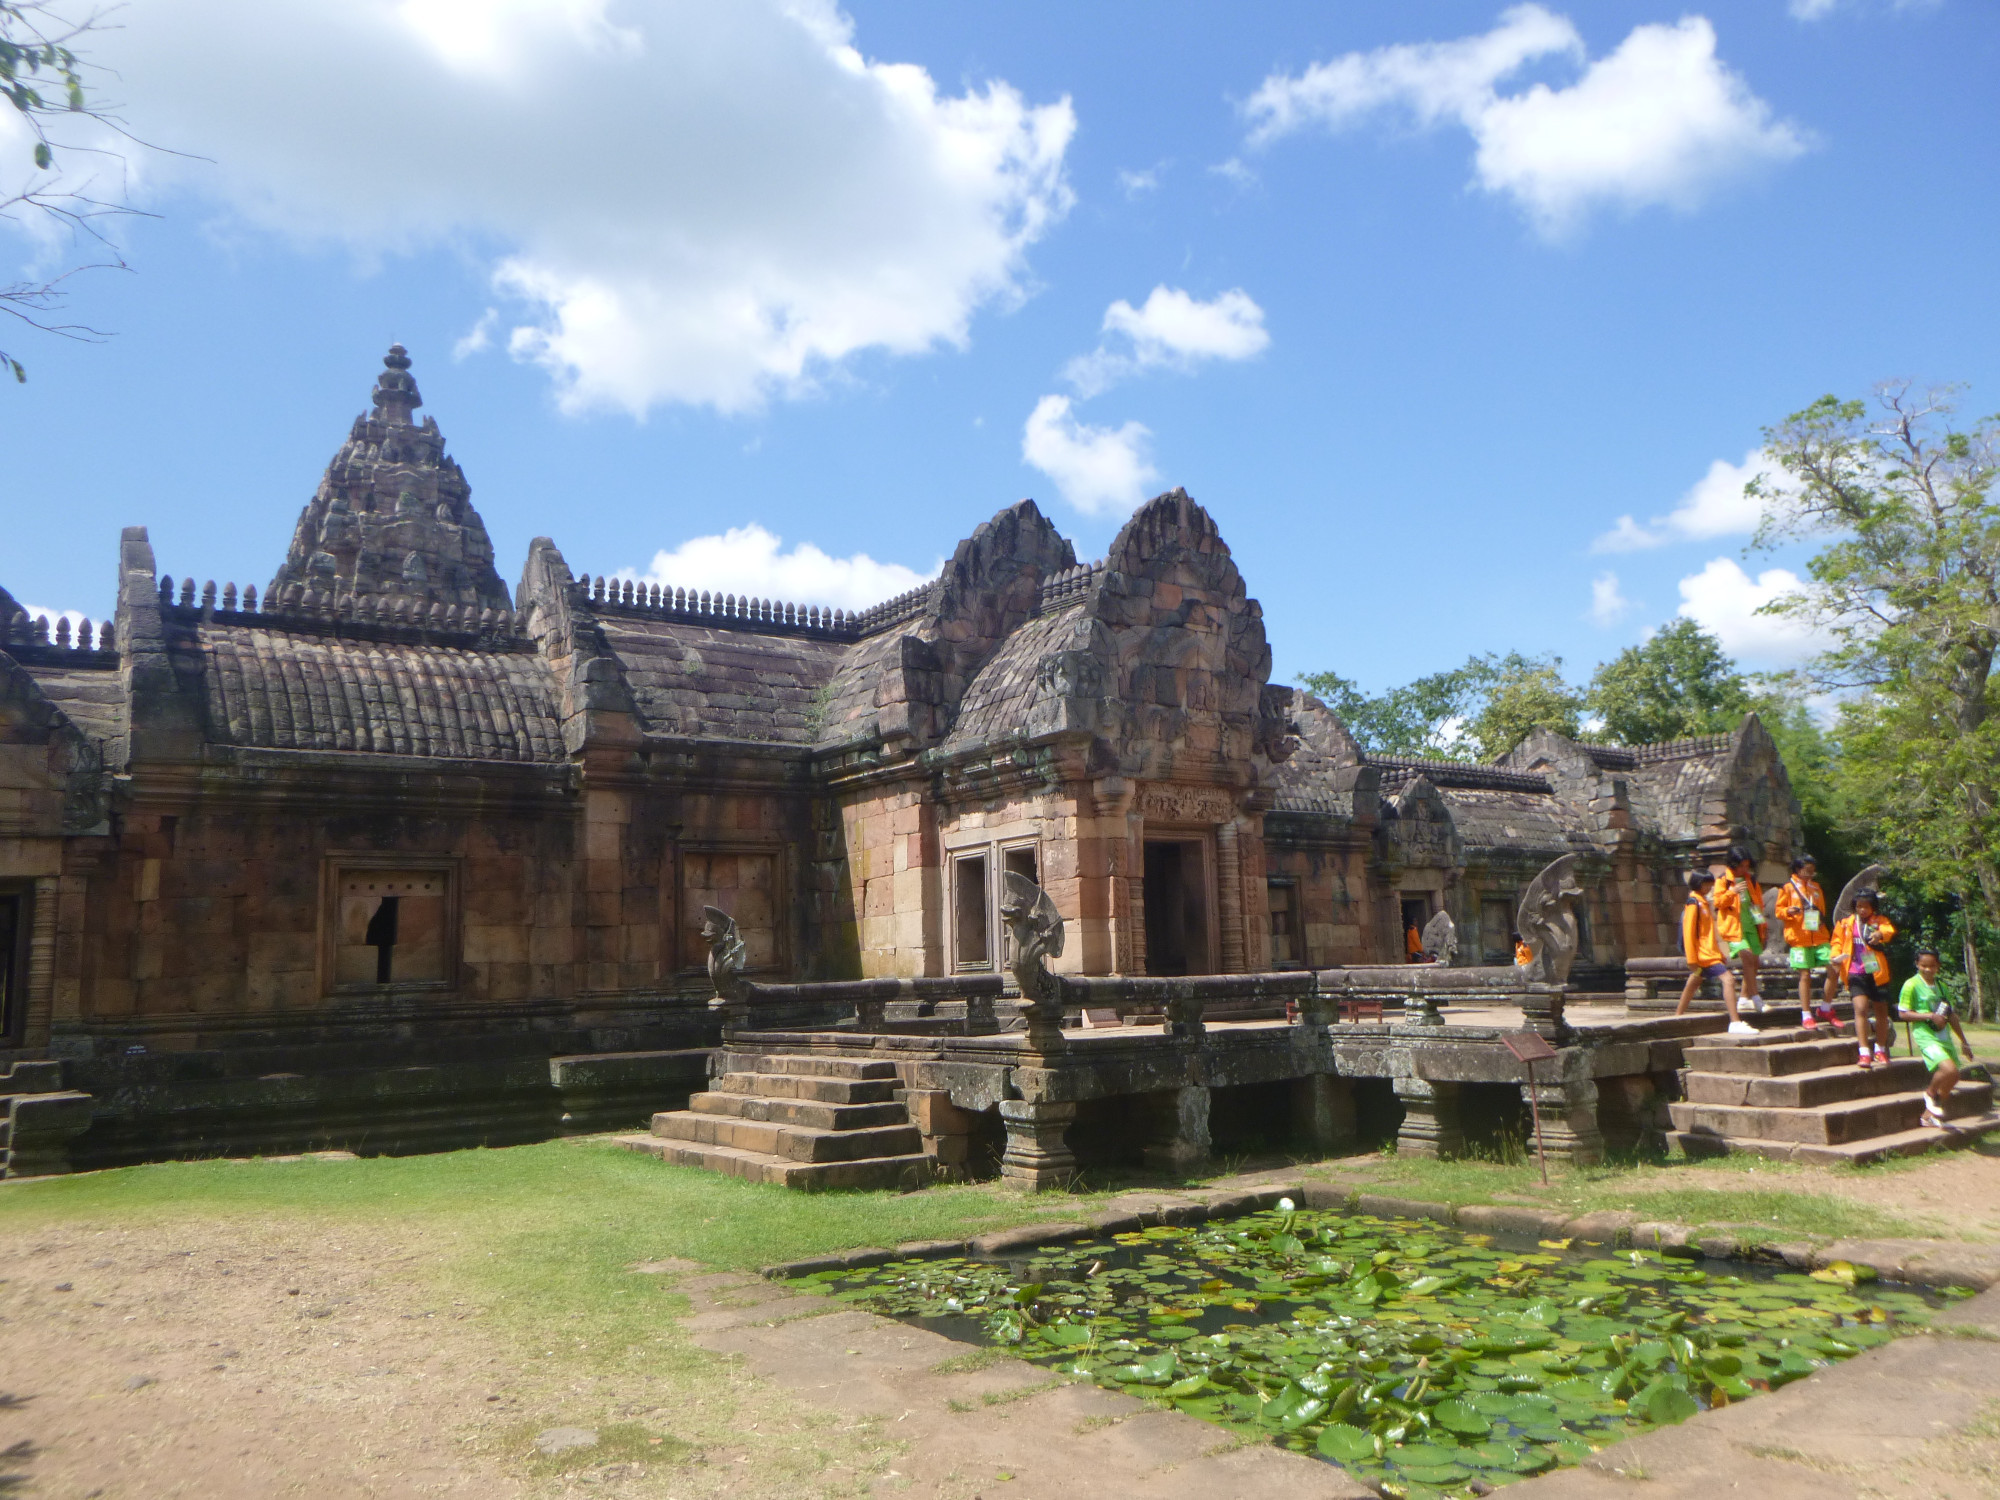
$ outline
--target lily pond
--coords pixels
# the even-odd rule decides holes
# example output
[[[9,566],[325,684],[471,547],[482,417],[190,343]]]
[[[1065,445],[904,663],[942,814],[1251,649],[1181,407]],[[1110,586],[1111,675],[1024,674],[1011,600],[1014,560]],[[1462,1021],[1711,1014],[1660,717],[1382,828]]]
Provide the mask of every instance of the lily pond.
[[[1228,1221],[1144,1230],[999,1261],[928,1257],[807,1277],[830,1294],[963,1340],[1006,1347],[1013,1354],[1341,1464],[1392,1496],[1466,1496],[1579,1459],[1624,1437],[1780,1386],[1920,1325],[1955,1294],[1873,1283],[1867,1270],[1839,1264],[1809,1275],[1734,1264],[1727,1274],[1688,1260],[1553,1241],[1517,1250],[1434,1223],[1291,1209],[1279,1208]]]

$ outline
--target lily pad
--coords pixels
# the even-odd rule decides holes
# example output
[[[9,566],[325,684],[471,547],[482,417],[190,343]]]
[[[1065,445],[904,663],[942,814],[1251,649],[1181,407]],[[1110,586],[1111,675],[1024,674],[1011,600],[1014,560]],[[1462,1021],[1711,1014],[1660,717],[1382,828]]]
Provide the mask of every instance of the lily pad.
[[[1492,1420],[1467,1403],[1456,1399],[1447,1399],[1429,1410],[1434,1424],[1456,1434],[1482,1437],[1491,1430]]]
[[[1370,1433],[1346,1424],[1325,1427],[1317,1441],[1317,1447],[1321,1454],[1338,1462],[1351,1463],[1373,1460],[1377,1457],[1374,1437]]]

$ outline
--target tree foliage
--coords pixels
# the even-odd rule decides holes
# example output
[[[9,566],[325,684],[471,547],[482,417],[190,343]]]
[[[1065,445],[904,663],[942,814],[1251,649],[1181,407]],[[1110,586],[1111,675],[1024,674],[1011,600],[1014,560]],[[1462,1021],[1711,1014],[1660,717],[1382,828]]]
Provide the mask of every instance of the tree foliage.
[[[2000,643],[2000,511],[1992,492],[2000,470],[2000,417],[1954,426],[1954,392],[1895,383],[1878,388],[1875,405],[1827,396],[1766,431],[1767,448],[1788,476],[1784,485],[1751,484],[1767,503],[1756,545],[1803,537],[1825,541],[1808,565],[1810,584],[1767,608],[1812,620],[1831,633],[1835,644],[1810,665],[1816,686],[1847,691],[1839,725],[1841,794],[1877,858],[1896,867],[1904,879],[1940,897],[1976,890],[1992,921],[2000,914],[2000,717],[1995,714],[1993,670]]]
[[[23,171],[24,177],[0,176],[0,220],[8,221],[49,254],[58,241],[82,247],[91,258],[52,275],[35,274],[0,285],[0,310],[36,330],[74,338],[98,338],[93,328],[60,320],[69,280],[82,270],[125,266],[100,224],[104,217],[131,212],[120,203],[98,197],[88,174],[78,175],[71,157],[107,157],[101,148],[80,143],[67,128],[83,121],[124,135],[114,119],[92,104],[87,92],[88,66],[72,45],[101,24],[97,12],[78,15],[55,0],[0,0],[0,109],[12,108],[30,149],[24,162],[0,161],[0,172]],[[19,382],[26,379],[25,367],[11,351],[0,347],[0,365]]]
[[[1716,639],[1691,619],[1681,618],[1596,668],[1587,696],[1588,708],[1601,722],[1600,737],[1610,743],[1628,745],[1662,742],[1734,730],[1751,706],[1751,693],[1745,678]]]
[[[1572,735],[1578,733],[1583,698],[1561,676],[1561,658],[1503,654],[1474,655],[1459,667],[1422,677],[1372,698],[1350,680],[1330,672],[1309,674],[1300,681],[1327,702],[1366,751],[1383,755],[1498,758],[1539,725]]]

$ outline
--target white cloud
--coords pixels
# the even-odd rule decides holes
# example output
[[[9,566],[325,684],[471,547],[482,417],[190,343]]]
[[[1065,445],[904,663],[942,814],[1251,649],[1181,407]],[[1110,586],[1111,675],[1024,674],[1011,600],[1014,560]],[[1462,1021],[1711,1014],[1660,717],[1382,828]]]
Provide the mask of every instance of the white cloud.
[[[1160,176],[1165,164],[1141,170],[1120,170],[1117,175],[1119,186],[1128,200],[1133,200],[1156,191],[1160,184]]]
[[[1816,21],[1832,13],[1840,0],[1791,0],[1787,10],[1794,19],[1804,21]]]
[[[1138,309],[1122,299],[1111,304],[1103,317],[1102,332],[1123,341],[1119,348],[1108,342],[1066,364],[1063,374],[1086,397],[1098,394],[1129,375],[1161,368],[1188,371],[1204,360],[1240,361],[1254,357],[1270,345],[1262,308],[1241,288],[1228,290],[1206,302],[1164,284],[1156,286]]]
[[[1423,129],[1454,121],[1473,135],[1476,181],[1482,189],[1513,198],[1545,236],[1558,237],[1577,226],[1593,207],[1693,209],[1714,185],[1757,165],[1789,161],[1808,147],[1806,133],[1781,119],[1716,57],[1716,32],[1703,16],[1636,27],[1613,52],[1593,62],[1570,19],[1533,3],[1507,9],[1491,32],[1454,41],[1395,45],[1312,65],[1299,75],[1271,74],[1245,104],[1252,145],[1262,145],[1313,125],[1336,130],[1400,107]],[[1582,65],[1580,75],[1561,88],[1538,82],[1507,95],[1498,86],[1531,63],[1546,60]]]
[[[1159,478],[1146,453],[1152,436],[1146,427],[1133,420],[1116,429],[1081,424],[1072,414],[1070,397],[1049,394],[1040,400],[1025,423],[1022,450],[1024,462],[1050,476],[1067,502],[1088,514],[1118,514],[1136,509]]]
[[[1747,535],[1755,531],[1762,515],[1763,501],[1745,494],[1745,485],[1761,476],[1773,489],[1782,489],[1788,482],[1785,471],[1762,449],[1751,449],[1739,464],[1717,458],[1700,480],[1689,488],[1673,511],[1643,527],[1630,515],[1621,515],[1613,528],[1595,539],[1590,550],[1595,553],[1616,553],[1650,549],[1678,540],[1706,540],[1729,535]]]
[[[880,562],[864,553],[835,558],[808,541],[782,552],[782,538],[755,523],[718,534],[689,539],[672,550],[657,551],[646,573],[622,569],[614,577],[713,593],[856,610],[898,595],[937,575],[942,559],[924,574],[900,564]]]
[[[1592,598],[1587,617],[1592,623],[1602,628],[1612,626],[1630,612],[1634,605],[1622,593],[1619,580],[1615,572],[1608,571],[1593,579],[1591,587]]]
[[[513,323],[507,347],[550,371],[564,408],[644,411],[666,402],[748,410],[774,394],[800,391],[860,350],[906,355],[964,343],[975,311],[1025,294],[1025,252],[1070,206],[1062,168],[1076,120],[1068,100],[1032,105],[1003,80],[944,94],[921,66],[865,58],[832,0],[345,0],[344,4],[274,5],[265,0],[132,0],[94,44],[93,59],[116,71],[134,132],[203,158],[141,156],[154,196],[180,185],[209,193],[250,225],[372,257],[442,244],[483,259]]]
[[[454,361],[461,361],[473,355],[488,350],[492,345],[492,333],[499,319],[498,309],[488,307],[471,329],[454,344],[452,354]]]
[[[1716,557],[1699,572],[1679,580],[1682,602],[1677,613],[1692,619],[1718,638],[1726,652],[1764,666],[1792,665],[1825,648],[1830,640],[1810,624],[1789,616],[1760,615],[1755,611],[1778,597],[1802,591],[1804,583],[1794,572],[1780,568],[1764,570],[1753,581],[1734,559]]]

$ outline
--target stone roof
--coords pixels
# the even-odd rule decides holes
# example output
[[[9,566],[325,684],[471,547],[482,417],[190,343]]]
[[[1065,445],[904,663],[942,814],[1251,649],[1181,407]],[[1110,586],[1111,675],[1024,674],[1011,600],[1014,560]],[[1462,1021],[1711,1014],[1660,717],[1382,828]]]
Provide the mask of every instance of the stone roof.
[[[1440,793],[1450,811],[1454,826],[1466,851],[1510,851],[1550,858],[1565,853],[1594,848],[1580,811],[1553,795],[1513,789],[1440,787]]]
[[[306,621],[201,621],[174,633],[170,648],[177,657],[197,656],[210,742],[278,749],[370,752],[412,756],[539,762],[564,759],[554,682],[542,659],[530,649],[360,638],[310,629]]]
[[[1281,812],[1323,814],[1353,817],[1356,763],[1339,759],[1304,742],[1287,758],[1272,767],[1269,782],[1272,809]]]
[[[124,731],[126,700],[114,659],[109,665],[50,664],[47,657],[23,663],[25,669],[36,682],[47,699],[64,713],[85,737],[102,742],[119,738]]]
[[[1008,637],[973,679],[959,707],[958,716],[942,745],[948,752],[1035,732],[1039,727],[1036,709],[1050,690],[1042,679],[1043,658],[1074,645],[1080,632],[1086,642],[1091,634],[1085,606],[1081,601],[1035,617]]]
[[[374,391],[372,411],[357,418],[301,516],[288,555],[271,583],[274,593],[293,585],[331,593],[404,595],[423,602],[507,609],[512,601],[493,564],[493,550],[482,521],[470,503],[470,488],[460,468],[445,452],[445,441],[433,417],[414,425],[411,413],[422,403],[403,346],[392,345]]]
[[[1385,793],[1422,775],[1441,788],[1469,788],[1549,794],[1553,789],[1547,778],[1542,775],[1475,763],[1438,759],[1367,754],[1363,757],[1366,764],[1378,768]]]
[[[769,634],[738,626],[706,626],[599,608],[598,617],[606,642],[619,659],[645,729],[652,733],[811,744],[818,739],[826,716],[827,688],[837,668],[856,645],[819,636]]]

